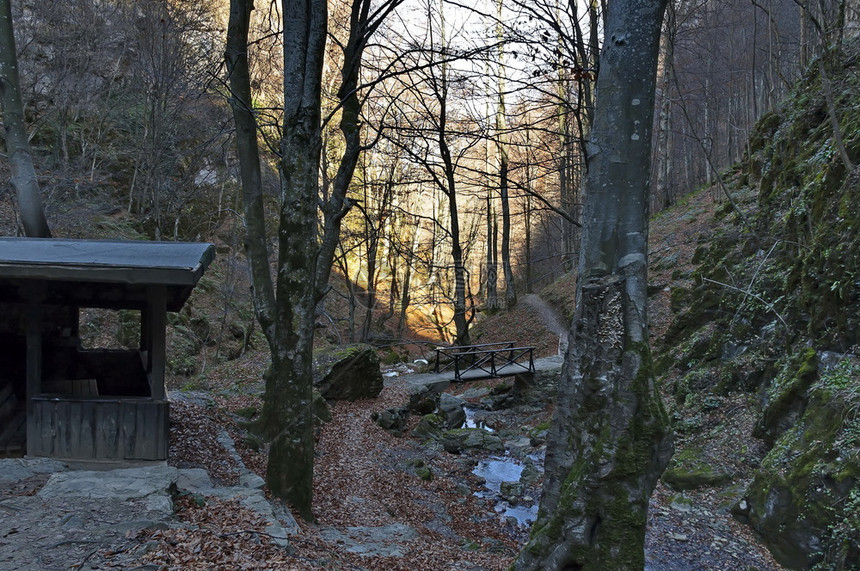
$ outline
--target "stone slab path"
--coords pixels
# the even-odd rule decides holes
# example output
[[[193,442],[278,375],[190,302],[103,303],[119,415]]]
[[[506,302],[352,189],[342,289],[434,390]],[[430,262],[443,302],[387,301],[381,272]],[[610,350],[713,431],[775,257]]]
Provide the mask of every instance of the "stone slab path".
[[[298,525],[288,512],[273,508],[264,495],[262,478],[249,472],[242,475],[239,486],[215,487],[204,469],[178,469],[161,462],[122,468],[106,463],[85,466],[92,469],[74,469],[55,459],[0,459],[0,569],[44,571],[64,569],[95,569],[105,567],[99,559],[103,549],[119,549],[125,536],[143,529],[166,529],[183,525],[173,517],[173,498],[177,492],[237,500],[243,506],[261,515],[267,522],[266,532],[285,545],[289,536],[298,530]]]

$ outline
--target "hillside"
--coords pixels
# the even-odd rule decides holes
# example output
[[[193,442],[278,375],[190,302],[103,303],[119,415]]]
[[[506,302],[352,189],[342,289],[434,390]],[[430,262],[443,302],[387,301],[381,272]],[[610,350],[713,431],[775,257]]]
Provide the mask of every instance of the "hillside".
[[[706,190],[719,200],[714,213],[693,214],[679,209],[662,214],[655,222],[655,235],[666,217],[707,217],[712,226],[689,238],[678,252],[651,256],[658,277],[672,271],[670,291],[671,322],[656,342],[665,393],[673,406],[678,450],[663,480],[678,488],[698,486],[734,496],[732,512],[760,535],[779,561],[790,568],[847,569],[860,565],[860,522],[857,518],[860,495],[860,391],[860,280],[860,169],[846,165],[839,152],[819,68],[814,66],[779,109],[761,118],[751,138],[745,160],[725,174],[725,189]],[[858,50],[857,42],[844,53],[832,53],[826,62],[845,152],[855,166],[860,158],[860,126]],[[691,268],[683,264],[684,253],[694,249]]]

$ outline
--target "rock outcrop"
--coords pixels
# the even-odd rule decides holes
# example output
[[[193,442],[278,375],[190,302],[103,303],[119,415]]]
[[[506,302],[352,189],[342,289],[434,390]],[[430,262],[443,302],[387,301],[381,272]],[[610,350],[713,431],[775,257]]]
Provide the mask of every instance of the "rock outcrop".
[[[375,349],[370,345],[356,344],[343,347],[328,348],[314,354],[314,386],[327,400],[355,400],[363,398],[376,398],[383,388],[383,379],[380,367],[380,361]]]
[[[745,497],[733,510],[740,520],[746,519],[761,535],[776,559],[789,568],[851,569],[860,568],[860,393],[856,384],[860,375],[860,359],[847,359],[822,375],[809,389],[805,408],[795,424],[779,436],[748,489]]]

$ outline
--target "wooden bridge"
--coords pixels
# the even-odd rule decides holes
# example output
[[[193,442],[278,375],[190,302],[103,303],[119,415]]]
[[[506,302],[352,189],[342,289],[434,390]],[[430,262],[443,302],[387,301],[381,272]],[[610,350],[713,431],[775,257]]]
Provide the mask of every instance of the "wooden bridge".
[[[520,347],[513,342],[502,342],[473,345],[444,347],[436,347],[436,359],[434,372],[441,375],[447,373],[453,374],[453,380],[458,382],[527,374],[533,374],[535,370],[534,351],[535,347],[526,346]]]

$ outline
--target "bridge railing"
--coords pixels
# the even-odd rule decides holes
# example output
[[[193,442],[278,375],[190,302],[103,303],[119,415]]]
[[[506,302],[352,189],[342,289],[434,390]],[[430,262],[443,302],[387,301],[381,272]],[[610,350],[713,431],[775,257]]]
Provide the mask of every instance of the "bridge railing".
[[[455,381],[463,381],[463,375],[471,371],[478,371],[477,377],[494,377],[513,374],[520,372],[535,372],[533,352],[535,348],[530,346],[517,347],[514,342],[495,343],[450,347],[436,347],[436,354],[435,373],[441,373],[447,371],[453,371]]]

